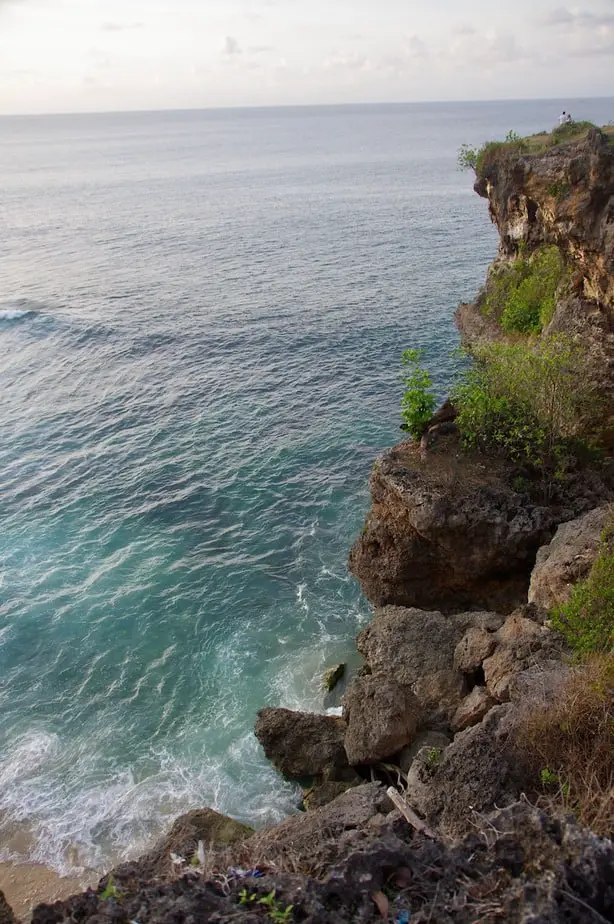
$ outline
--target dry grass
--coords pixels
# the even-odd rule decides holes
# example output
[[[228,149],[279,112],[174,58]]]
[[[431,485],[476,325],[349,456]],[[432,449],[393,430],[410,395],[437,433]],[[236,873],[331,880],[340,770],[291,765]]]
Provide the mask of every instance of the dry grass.
[[[515,745],[534,782],[542,804],[551,809],[561,808],[574,813],[579,822],[601,835],[611,837],[614,832],[614,653],[591,656],[572,672],[568,679],[563,682],[551,700],[525,704],[515,730]]]

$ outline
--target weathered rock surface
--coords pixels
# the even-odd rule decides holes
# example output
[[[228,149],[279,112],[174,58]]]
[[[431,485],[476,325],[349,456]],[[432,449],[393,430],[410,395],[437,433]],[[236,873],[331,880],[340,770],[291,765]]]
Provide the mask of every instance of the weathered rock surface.
[[[560,642],[547,628],[519,613],[514,613],[507,618],[504,624],[495,634],[497,645],[492,655],[484,660],[482,664],[486,688],[489,694],[501,703],[510,700],[510,691],[516,677],[530,666],[549,660],[560,651]]]
[[[189,812],[177,818],[168,834],[157,843],[152,849],[137,860],[122,864],[113,871],[113,882],[119,888],[125,891],[134,890],[136,884],[143,881],[165,880],[173,874],[174,868],[171,858],[171,853],[184,858],[189,865],[197,851],[200,840],[208,851],[212,847],[228,847],[239,844],[254,834],[254,829],[209,808]],[[103,890],[110,880],[105,876],[101,881]]]
[[[405,442],[385,453],[375,465],[370,481],[372,504],[363,532],[350,552],[349,566],[369,600],[379,607],[388,604],[452,611],[482,607],[507,613],[526,600],[530,573],[539,548],[550,540],[558,524],[573,517],[577,503],[583,511],[586,500],[569,496],[569,505],[542,506],[508,485],[509,469],[494,460],[460,455],[456,441],[438,442],[425,462],[421,462],[418,445]]]
[[[407,774],[413,762],[419,753],[423,748],[440,751],[447,747],[452,739],[442,732],[432,730],[418,734],[412,744],[407,747],[399,754],[398,759],[399,766],[402,772]]]
[[[18,922],[2,891],[0,891],[0,924],[18,924]]]
[[[330,841],[338,839],[346,832],[366,826],[373,817],[387,814],[392,808],[383,785],[376,782],[354,787],[319,809],[294,815],[273,827],[257,833],[243,845],[247,855],[282,863],[290,857],[298,869],[310,863],[315,869],[332,857]]]
[[[350,765],[374,764],[395,754],[411,742],[416,733],[421,715],[420,703],[408,685],[401,684],[385,674],[375,674],[357,678],[351,686],[343,699],[344,716],[347,722],[344,745]]]
[[[440,612],[390,606],[376,610],[374,620],[357,636],[357,647],[374,675],[385,675],[410,688],[420,703],[420,726],[431,728],[446,728],[467,691],[465,675],[455,665],[455,651],[466,632],[486,633],[486,627],[494,630],[503,624],[503,617],[490,613],[467,613],[445,616]]]
[[[415,924],[473,924],[477,921],[504,921],[508,924],[560,924],[564,921],[587,924],[614,919],[614,847],[567,820],[553,820],[524,802],[516,802],[507,808],[476,819],[476,829],[456,846],[419,837],[394,813],[373,834],[367,822],[327,840],[319,830],[319,850],[326,839],[329,849],[326,866],[317,868],[318,879],[285,871],[261,879],[233,880],[226,865],[218,869],[228,880],[227,894],[220,888],[220,880],[204,878],[195,873],[165,884],[141,883],[139,891],[106,900],[92,891],[53,906],[41,906],[34,911],[33,924],[57,924],[75,920],[87,924],[168,924],[172,922],[232,922],[257,924],[267,918],[265,909],[256,900],[273,892],[280,911],[293,904],[292,919],[311,924],[368,924],[381,919],[372,900],[373,893],[396,883],[410,883],[406,899],[394,904],[395,911],[407,910]],[[254,903],[240,905],[241,892],[245,889],[256,897]]]
[[[343,719],[325,715],[302,713],[280,708],[264,708],[259,711],[254,733],[262,745],[267,757],[280,773],[291,779],[300,779],[316,777],[340,781],[351,775],[344,747],[346,724]]]
[[[451,726],[453,732],[459,732],[478,724],[497,703],[499,702],[493,698],[485,687],[481,686],[476,686],[461,703],[455,713],[452,719]]]
[[[604,506],[591,511],[579,518],[560,525],[551,543],[541,548],[538,552],[535,566],[531,578],[529,593],[529,601],[547,610],[569,602],[574,584],[587,576],[598,553],[600,538],[608,520],[609,508]]]
[[[427,749],[422,749],[412,764],[408,776],[408,799],[416,810],[447,835],[455,837],[470,831],[474,812],[487,812],[495,805],[501,807],[514,801],[520,792],[518,782],[514,777],[508,744],[510,706],[498,706],[491,710],[481,723],[456,735],[453,741],[442,753],[439,761],[433,761]]]
[[[457,670],[463,673],[473,673],[482,665],[483,661],[493,653],[497,645],[497,641],[493,633],[479,627],[471,627],[465,634],[457,646],[454,653],[454,665]]]

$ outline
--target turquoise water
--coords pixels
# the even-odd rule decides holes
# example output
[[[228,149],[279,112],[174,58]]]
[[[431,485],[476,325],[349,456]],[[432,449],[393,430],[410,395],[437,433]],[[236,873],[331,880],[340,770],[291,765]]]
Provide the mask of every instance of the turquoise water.
[[[558,115],[558,103],[509,103],[0,119],[3,247],[0,275],[0,512],[0,856],[43,860],[59,868],[102,867],[138,851],[179,812],[205,804],[262,825],[280,819],[296,806],[296,791],[269,768],[251,732],[256,711],[264,703],[322,710],[321,674],[325,667],[346,657],[370,610],[346,570],[346,556],[367,509],[367,477],[375,454],[398,439],[399,356],[405,346],[423,346],[442,394],[454,369],[454,308],[475,293],[497,245],[485,204],[472,193],[470,176],[454,168],[458,145],[516,131],[538,131]],[[583,103],[582,117],[608,121],[610,102]]]

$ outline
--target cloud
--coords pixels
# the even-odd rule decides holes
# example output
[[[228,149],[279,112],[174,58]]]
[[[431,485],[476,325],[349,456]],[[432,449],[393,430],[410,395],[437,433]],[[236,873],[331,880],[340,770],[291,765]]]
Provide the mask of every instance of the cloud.
[[[468,23],[459,23],[454,26],[451,31],[453,35],[462,36],[466,36],[475,35],[477,30],[476,31],[475,27]]]
[[[223,49],[223,55],[230,57],[238,56],[242,54],[242,51],[239,44],[237,39],[232,36],[226,36]]]
[[[605,27],[614,26],[614,14],[596,14],[591,12],[585,11],[572,12],[565,7],[559,7],[552,10],[541,18],[540,22],[544,25],[555,28],[560,27],[565,27],[572,30],[578,29],[598,29]]]
[[[114,33],[144,28],[145,23],[141,22],[122,23],[118,22],[105,22],[101,24],[101,31],[108,32],[114,32]]]

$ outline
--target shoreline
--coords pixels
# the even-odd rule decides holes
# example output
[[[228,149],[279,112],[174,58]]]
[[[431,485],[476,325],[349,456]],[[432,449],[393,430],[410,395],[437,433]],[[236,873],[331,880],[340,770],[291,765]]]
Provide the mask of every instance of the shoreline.
[[[6,900],[19,920],[23,922],[29,921],[34,907],[43,902],[49,903],[64,900],[74,894],[96,885],[102,874],[91,871],[80,876],[72,876],[64,877],[49,867],[40,864],[5,861],[0,863],[0,892],[4,893]]]

